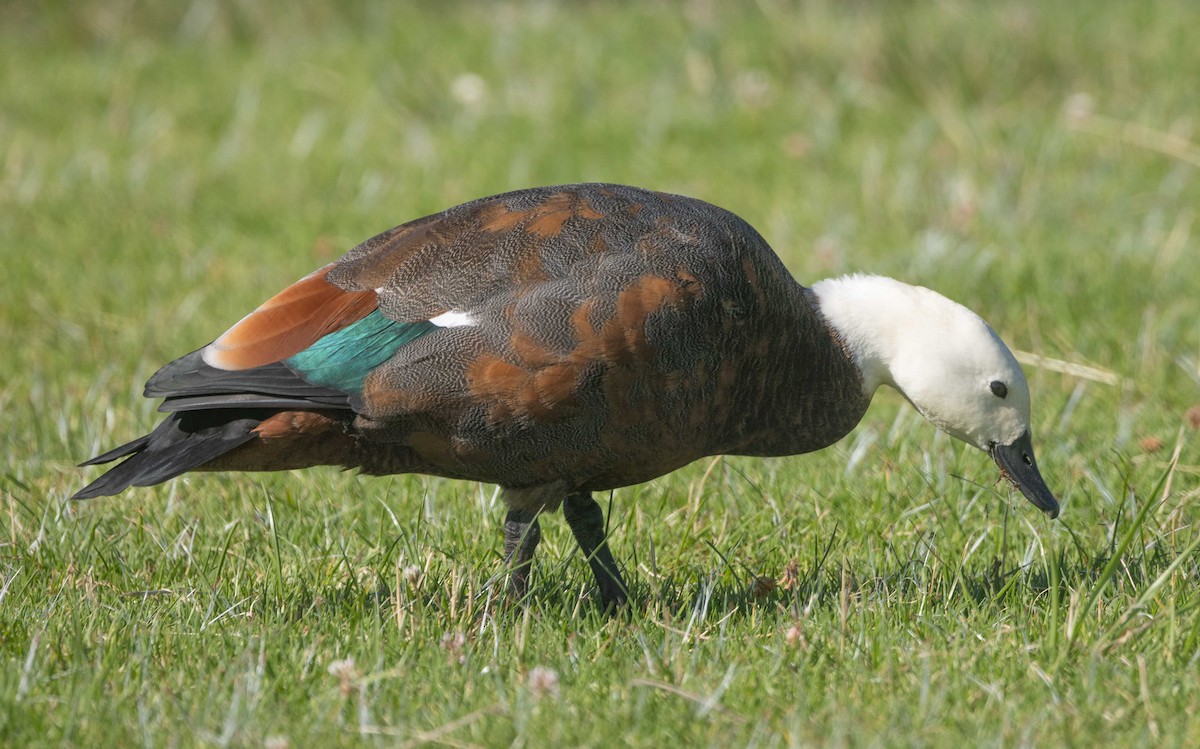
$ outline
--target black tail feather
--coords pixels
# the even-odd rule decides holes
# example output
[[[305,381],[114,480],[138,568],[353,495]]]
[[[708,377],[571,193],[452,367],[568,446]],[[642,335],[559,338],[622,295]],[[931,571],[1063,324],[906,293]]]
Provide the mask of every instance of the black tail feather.
[[[149,434],[91,459],[82,465],[106,463],[128,455],[127,459],[72,496],[72,500],[117,494],[130,486],[148,486],[162,482],[199,467],[256,437],[251,430],[276,411],[249,409],[222,409],[172,413]]]
[[[145,448],[150,439],[151,435],[145,435],[137,439],[89,459],[79,464],[79,467],[83,467],[108,463],[125,456],[139,452]]]
[[[347,410],[353,408],[354,394],[308,382],[281,361],[251,369],[227,371],[208,366],[200,349],[168,363],[152,376],[145,387],[146,397],[165,397],[159,410],[170,414],[151,433],[88,460],[81,465],[90,466],[127,458],[71,497],[75,500],[116,494],[131,486],[148,486],[162,482],[203,465],[256,438],[252,430],[269,416],[285,410]]]

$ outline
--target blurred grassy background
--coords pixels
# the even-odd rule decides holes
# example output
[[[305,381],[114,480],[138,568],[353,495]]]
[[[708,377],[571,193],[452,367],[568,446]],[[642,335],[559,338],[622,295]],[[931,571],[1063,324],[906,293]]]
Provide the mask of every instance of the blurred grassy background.
[[[428,731],[459,745],[531,743],[895,744],[994,745],[1194,740],[1200,634],[1193,541],[1200,452],[1188,409],[1200,402],[1200,253],[1192,230],[1200,195],[1197,125],[1200,9],[1190,2],[913,2],[263,3],[240,1],[0,3],[0,411],[4,414],[0,569],[0,696],[9,743],[238,744],[429,740]],[[842,445],[805,459],[703,463],[614,498],[614,545],[648,604],[628,622],[588,615],[587,574],[560,522],[548,521],[539,597],[528,617],[489,619],[474,592],[497,568],[499,514],[490,488],[416,477],[372,481],[323,470],[284,476],[200,477],[77,507],[64,500],[85,481],[73,463],[153,425],[140,386],[158,365],[206,342],[275,291],[381,229],[480,196],[529,185],[606,180],[689,194],[736,211],[759,229],[803,282],[860,269],[931,286],[981,312],[1014,347],[1055,361],[1030,369],[1042,472],[1064,500],[1063,520],[1048,525],[1020,500],[997,496],[987,459],[937,435],[889,392]],[[789,559],[801,559],[802,585],[759,600],[744,591],[755,574],[778,575]],[[544,663],[562,679],[561,696],[530,687],[529,672]],[[358,660],[343,682],[325,666],[350,655]],[[421,586],[400,574],[416,565]]]

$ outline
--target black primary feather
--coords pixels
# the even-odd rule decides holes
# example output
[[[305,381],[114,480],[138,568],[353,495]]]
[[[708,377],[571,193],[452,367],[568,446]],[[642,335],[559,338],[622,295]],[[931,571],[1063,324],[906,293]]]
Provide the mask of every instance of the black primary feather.
[[[144,395],[150,398],[162,397],[170,400],[160,408],[164,411],[183,410],[169,407],[169,401],[197,396],[217,396],[209,407],[219,407],[220,396],[234,396],[233,400],[248,394],[254,394],[286,399],[289,405],[305,404],[307,408],[319,407],[348,408],[350,396],[346,392],[308,382],[298,373],[281,362],[243,370],[224,370],[213,367],[204,362],[202,356],[203,349],[198,349],[164,366],[151,377],[145,386]]]

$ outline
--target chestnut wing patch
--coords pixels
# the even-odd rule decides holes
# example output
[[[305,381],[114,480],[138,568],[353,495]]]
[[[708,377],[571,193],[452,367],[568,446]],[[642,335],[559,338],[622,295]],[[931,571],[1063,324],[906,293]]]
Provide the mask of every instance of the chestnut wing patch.
[[[333,265],[322,268],[281,291],[233,326],[203,350],[204,361],[214,368],[231,371],[249,369],[281,361],[306,349],[328,335],[346,328],[366,317],[379,307],[373,290],[348,291],[330,283],[325,277]]]

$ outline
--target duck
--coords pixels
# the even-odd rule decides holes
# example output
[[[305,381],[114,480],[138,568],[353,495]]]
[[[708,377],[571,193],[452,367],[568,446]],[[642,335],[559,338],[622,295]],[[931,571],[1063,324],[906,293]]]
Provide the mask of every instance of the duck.
[[[875,392],[884,384],[896,390],[935,427],[989,455],[1005,479],[1053,520],[1060,505],[1043,479],[1033,453],[1029,383],[1010,349],[980,316],[933,290],[877,275],[853,274],[801,285],[760,234],[736,214],[697,199],[616,184],[575,184],[526,189],[478,199],[379,233],[273,296],[208,344],[165,365],[148,380],[144,396],[159,399],[165,417],[150,433],[85,461],[82,467],[121,461],[72,496],[76,499],[115,495],[130,487],[152,486],[191,471],[278,471],[330,464],[372,475],[415,473],[496,484],[507,510],[503,525],[508,598],[525,601],[542,517],[560,509],[593,573],[603,606],[627,606],[629,590],[608,544],[602,510],[592,494],[649,481],[709,455],[790,456],[819,450],[840,441],[861,421]]]

